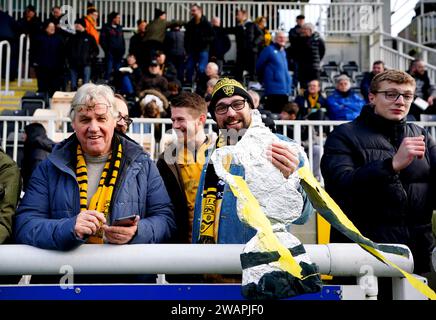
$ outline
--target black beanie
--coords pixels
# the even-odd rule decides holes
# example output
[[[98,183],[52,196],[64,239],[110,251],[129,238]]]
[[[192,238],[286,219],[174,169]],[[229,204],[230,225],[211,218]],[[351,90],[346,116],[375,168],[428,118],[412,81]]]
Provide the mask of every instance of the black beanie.
[[[250,105],[251,108],[254,108],[254,104],[251,96],[243,86],[237,80],[226,78],[221,78],[216,84],[213,89],[210,102],[208,109],[213,119],[215,120],[215,108],[217,103],[220,99],[235,96],[235,95],[240,96],[246,99]]]

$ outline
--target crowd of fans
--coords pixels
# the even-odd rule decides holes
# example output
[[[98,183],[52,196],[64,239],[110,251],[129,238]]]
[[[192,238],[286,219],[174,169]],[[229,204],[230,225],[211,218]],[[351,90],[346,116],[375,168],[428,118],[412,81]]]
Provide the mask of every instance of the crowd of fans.
[[[37,16],[33,5],[28,5],[21,19],[16,21],[5,12],[0,11],[0,38],[11,43],[12,51],[16,53],[18,35],[24,33],[30,36],[30,55],[31,73],[37,77],[39,91],[51,97],[55,91],[76,91],[80,85],[90,82],[108,84],[129,101],[129,111],[131,117],[144,117],[140,102],[148,90],[157,90],[169,101],[183,90],[195,91],[208,101],[214,83],[223,75],[237,80],[261,94],[260,109],[266,118],[281,119],[280,114],[291,101],[298,105],[297,120],[310,119],[353,120],[368,100],[368,88],[373,77],[385,69],[383,61],[375,61],[371,72],[362,73],[356,64],[354,72],[341,68],[334,62],[322,66],[321,62],[325,55],[326,48],[325,43],[313,24],[305,22],[305,15],[297,15],[295,26],[290,29],[288,34],[279,30],[273,38],[266,24],[266,17],[261,16],[252,21],[246,10],[240,9],[235,12],[236,27],[222,28],[220,17],[206,17],[199,5],[192,5],[190,9],[191,17],[189,21],[168,21],[165,11],[155,8],[153,21],[137,20],[137,28],[127,45],[119,12],[111,12],[103,22],[101,30],[97,30],[98,8],[88,5],[87,15],[74,20],[74,34],[61,25],[62,12],[59,6],[53,7],[49,18],[44,22]],[[418,81],[417,95],[425,100],[429,106],[426,110],[413,104],[409,117],[418,121],[421,113],[431,113],[434,93],[423,61],[418,59],[412,63],[408,72]],[[235,36],[236,50],[236,61],[226,61],[225,56],[231,47],[230,33]],[[11,70],[15,70],[16,54],[12,54]],[[168,110],[161,110],[160,116],[170,116]],[[162,106],[165,102],[153,100]]]

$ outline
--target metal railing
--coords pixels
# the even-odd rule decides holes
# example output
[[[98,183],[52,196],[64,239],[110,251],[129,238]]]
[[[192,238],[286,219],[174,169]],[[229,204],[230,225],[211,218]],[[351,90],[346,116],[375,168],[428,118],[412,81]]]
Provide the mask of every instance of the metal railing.
[[[424,45],[436,44],[436,12],[430,12],[417,16],[413,19],[408,27],[402,32],[409,40],[417,42]]]
[[[20,281],[20,289],[25,290],[31,283],[31,275],[64,275],[66,271],[75,274],[100,275],[107,274],[115,275],[120,274],[159,274],[158,279],[165,279],[164,274],[242,274],[242,269],[239,255],[243,252],[244,244],[209,245],[205,244],[169,244],[99,245],[86,244],[69,251],[61,251],[45,250],[25,245],[0,245],[0,275],[24,275],[24,281]],[[404,278],[398,270],[383,263],[355,244],[334,243],[320,245],[305,244],[305,248],[312,262],[317,265],[321,274],[336,276],[356,277],[359,289],[363,292],[363,299],[376,299],[378,292],[377,277],[392,277],[393,299],[426,299],[410,286],[404,285]],[[409,273],[413,272],[413,258],[411,254],[407,257],[392,254],[384,253],[387,259]],[[407,249],[405,245],[397,245]]]
[[[23,53],[25,49],[25,58],[24,77],[24,81],[27,82],[29,81],[29,64],[30,42],[30,37],[25,34],[21,34],[19,40],[19,52],[18,69],[17,86],[21,88],[23,73]],[[24,44],[24,40],[25,42],[26,40],[25,45]]]
[[[21,134],[24,130],[25,125],[32,122],[40,122],[45,126],[48,136],[55,141],[58,142],[66,138],[73,132],[69,124],[72,121],[68,118],[58,118],[50,116],[0,116],[0,126],[1,142],[2,148],[12,156],[16,162],[18,157],[18,152],[23,145]],[[303,145],[306,149],[312,171],[319,166],[319,162],[323,154],[323,148],[326,136],[330,132],[337,126],[346,121],[318,121],[307,120],[291,121],[275,120],[276,128],[279,133],[290,136],[299,143]],[[133,130],[133,124],[129,130],[128,135],[142,146],[150,153],[152,159],[157,159],[160,153],[163,152],[167,142],[174,138],[170,130],[171,124],[171,120],[162,118],[155,119],[141,118],[134,118],[133,121],[141,126],[138,132]],[[430,121],[420,121],[415,123],[427,129],[433,137],[436,137],[436,122]],[[208,119],[206,123],[206,131],[211,133],[214,120]],[[158,130],[161,137],[161,141],[156,141],[156,134]],[[323,176],[319,176],[321,183]],[[316,174],[320,172],[313,172]]]
[[[196,3],[202,7],[205,15],[209,20],[214,16],[220,16],[224,27],[231,27],[236,25],[235,16],[236,9],[245,9],[252,20],[260,16],[266,16],[269,29],[275,31],[283,29],[289,30],[290,24],[294,25],[295,17],[299,14],[305,14],[307,22],[311,22],[317,26],[319,31],[324,34],[341,33],[349,33],[367,34],[381,24],[383,1],[335,2],[328,4],[318,4],[314,3],[285,1],[281,2],[235,1],[199,1],[165,0],[156,1],[142,0],[94,0],[94,4],[100,14],[98,25],[99,29],[107,21],[107,17],[110,12],[115,11],[120,12],[122,24],[125,30],[136,30],[136,20],[140,18],[150,21],[154,19],[154,11],[157,7],[167,12],[167,19],[186,21],[190,19],[190,6]],[[26,6],[34,1],[22,0],[2,0],[4,8],[9,8],[16,20],[21,17]],[[74,16],[82,16],[86,14],[87,0],[64,0],[60,2],[74,11]],[[42,0],[34,2],[38,16],[44,20],[48,18],[53,4],[53,0]]]
[[[411,62],[418,57],[423,59],[426,62],[427,72],[433,84],[436,80],[436,67],[428,62],[431,61],[436,61],[436,50],[412,41],[399,37],[394,37],[389,34],[375,30],[370,35],[370,59],[371,63],[377,60],[381,60],[385,62],[386,67],[405,71],[408,69]]]
[[[9,90],[10,71],[11,51],[11,47],[9,42],[5,40],[4,40],[0,42],[0,95],[10,95],[14,93],[10,91]],[[5,78],[5,87],[3,91],[2,90],[3,67],[3,48],[6,47],[6,58],[5,65],[6,63]]]

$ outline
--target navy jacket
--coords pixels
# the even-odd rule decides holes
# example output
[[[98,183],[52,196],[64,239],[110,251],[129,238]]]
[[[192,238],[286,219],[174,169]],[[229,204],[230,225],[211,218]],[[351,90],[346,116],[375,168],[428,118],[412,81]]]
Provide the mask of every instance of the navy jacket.
[[[26,193],[17,210],[15,229],[16,242],[46,249],[67,250],[87,242],[75,236],[74,228],[77,216],[80,211],[79,189],[75,174],[77,137],[73,135],[59,144],[58,144],[50,155],[38,167],[31,178]],[[132,214],[136,214],[140,216],[137,233],[130,242],[131,244],[146,243],[159,243],[168,240],[175,229],[175,225],[172,205],[161,177],[154,163],[139,145],[120,136],[124,154],[116,187],[114,191],[108,225],[116,218]]]

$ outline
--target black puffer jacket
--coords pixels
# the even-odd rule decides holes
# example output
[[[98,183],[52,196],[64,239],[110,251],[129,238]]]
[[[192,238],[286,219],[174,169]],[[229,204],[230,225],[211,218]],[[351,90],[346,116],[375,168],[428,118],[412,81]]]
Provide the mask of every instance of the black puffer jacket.
[[[325,42],[321,37],[319,33],[315,32],[309,37],[304,37],[295,43],[295,47],[291,48],[292,54],[300,69],[304,72],[307,70],[320,70],[321,61],[325,54]]]
[[[436,145],[432,137],[422,128],[404,121],[393,122],[376,115],[370,105],[366,105],[358,118],[335,129],[327,139],[321,164],[321,168],[326,190],[364,235],[377,242],[402,243],[408,245],[415,257],[415,269],[425,270],[430,262],[431,251],[434,246],[434,241],[431,231],[431,223],[432,211],[435,206],[436,162]],[[414,161],[397,175],[392,168],[392,160],[404,137],[424,135],[426,144],[426,153],[423,159]],[[332,242],[341,242],[342,238],[333,237]]]

